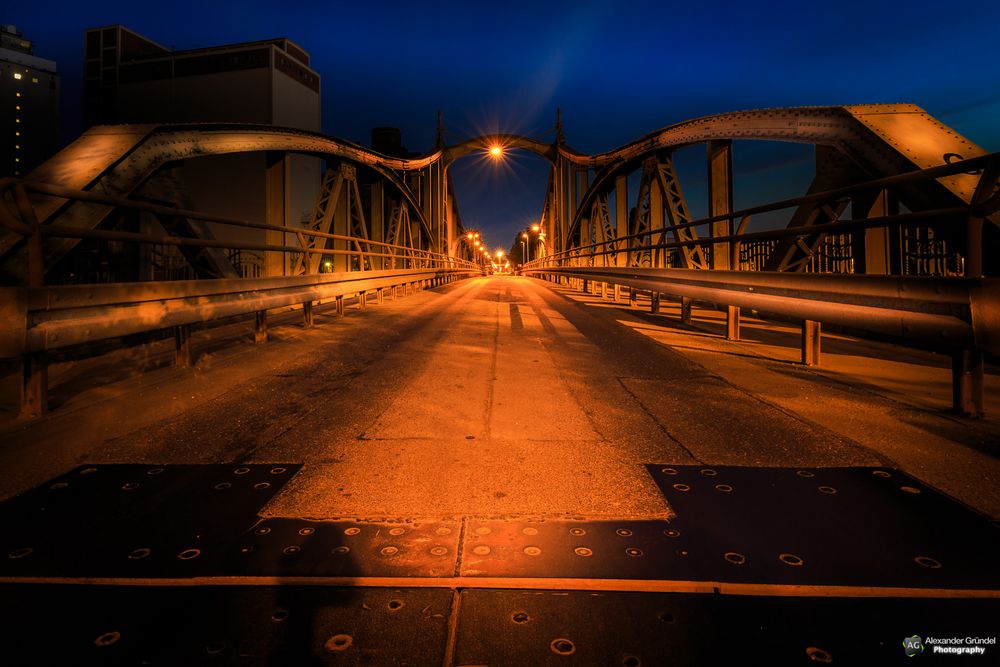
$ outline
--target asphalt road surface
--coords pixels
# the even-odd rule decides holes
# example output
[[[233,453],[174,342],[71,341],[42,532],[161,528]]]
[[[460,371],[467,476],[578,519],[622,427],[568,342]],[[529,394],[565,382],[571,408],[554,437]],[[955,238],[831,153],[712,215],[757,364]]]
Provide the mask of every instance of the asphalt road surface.
[[[8,473],[0,486],[2,497],[13,495],[84,462],[204,463],[271,462],[305,463],[304,469],[266,509],[266,515],[315,518],[524,517],[659,518],[672,512],[642,466],[651,463],[775,466],[896,466],[995,517],[1000,515],[994,422],[963,422],[922,405],[888,397],[860,379],[834,378],[780,360],[760,358],[697,330],[683,330],[667,315],[656,316],[526,277],[498,276],[464,281],[336,316],[321,310],[315,327],[305,330],[289,313],[287,325],[272,326],[270,343],[253,346],[242,324],[195,338],[199,359],[194,369],[149,368],[155,351],[128,350],[106,359],[75,363],[53,374],[53,415],[37,423],[8,423],[0,429],[0,463]]]

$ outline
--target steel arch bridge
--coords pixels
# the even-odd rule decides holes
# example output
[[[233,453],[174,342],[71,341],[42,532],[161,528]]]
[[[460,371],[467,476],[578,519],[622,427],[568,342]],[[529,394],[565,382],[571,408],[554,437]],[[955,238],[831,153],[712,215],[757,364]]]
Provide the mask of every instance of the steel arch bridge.
[[[273,126],[238,124],[133,125],[95,127],[23,179],[0,179],[0,281],[9,285],[4,302],[11,325],[0,331],[0,356],[34,355],[96,337],[94,318],[118,322],[104,329],[107,336],[188,324],[234,311],[234,302],[260,314],[276,304],[301,303],[305,309],[351,275],[378,277],[357,294],[406,282],[449,280],[480,273],[482,259],[466,241],[449,169],[455,161],[497,145],[537,154],[551,165],[539,223],[544,256],[523,269],[536,276],[630,286],[634,297],[638,271],[661,272],[641,287],[658,299],[663,284],[713,281],[753,292],[729,272],[749,271],[788,276],[764,281],[790,304],[797,274],[867,274],[869,282],[836,283],[836,292],[893,294],[871,290],[873,276],[979,280],[1000,273],[998,220],[1000,161],[917,106],[904,104],[787,108],[726,113],[670,125],[608,152],[588,156],[568,146],[559,123],[553,143],[511,134],[482,135],[447,147],[441,140],[430,154],[398,158],[321,134]],[[65,289],[46,277],[84,241],[175,245],[203,286],[180,288],[171,298],[186,299],[193,293],[225,293],[224,309],[186,308],[184,316],[156,314],[127,329],[109,314],[112,304],[139,303],[149,289],[137,283],[127,295],[107,296],[99,313],[88,313],[87,335],[69,335],[73,321],[51,312]],[[264,221],[242,220],[190,210],[151,185],[174,165],[207,157],[264,152],[266,201]],[[972,354],[955,373],[982,372],[981,353],[1000,350],[1000,312],[992,282],[937,285],[957,297],[916,323],[894,313],[878,317],[883,332],[887,316],[903,338],[929,339]],[[803,197],[740,211],[734,210],[733,142],[745,140],[793,142],[815,146],[815,172]],[[328,163],[313,211],[301,224],[288,219],[289,179],[287,154],[320,157]],[[673,158],[676,149],[704,145],[708,180],[708,218],[693,220]],[[261,285],[242,283],[217,290],[203,279],[247,279],[234,264],[232,251],[259,252],[265,259]],[[154,215],[167,234],[149,235],[121,228],[124,213]],[[760,233],[747,229],[753,214],[785,210],[788,228]],[[263,236],[263,241],[221,240],[212,232],[222,225]],[[730,294],[730,335],[738,338],[738,309],[733,323]],[[258,294],[268,290],[293,290],[261,301]],[[937,322],[942,307],[956,322]],[[60,335],[48,332],[59,321]]]
[[[409,159],[383,155],[356,144],[309,132],[266,126],[223,124],[97,127],[88,132],[29,176],[28,181],[117,198],[133,198],[164,165],[208,156],[261,151],[273,156],[292,153],[323,157],[329,163],[308,229],[366,241],[376,241],[472,259],[461,242],[462,226],[448,169],[453,162],[495,144],[535,153],[552,165],[540,221],[550,255],[602,242],[615,250],[602,258],[605,265],[729,269],[733,262],[726,242],[697,244],[697,230],[683,226],[692,220],[673,159],[675,149],[698,144],[707,145],[710,217],[733,213],[733,140],[770,140],[816,145],[816,170],[807,195],[986,155],[984,150],[913,105],[864,105],[761,110],[729,113],[687,121],[658,130],[617,149],[591,156],[569,148],[560,129],[555,142],[547,143],[517,135],[486,135]],[[899,188],[891,198],[869,195],[865,215],[885,214],[900,203],[912,212],[962,205],[994,194],[980,170],[950,174],[926,184]],[[39,223],[88,230],[104,226],[115,207],[91,201],[76,201],[37,193],[32,203]],[[909,271],[884,234],[867,233],[853,240],[853,273],[943,273],[942,268]],[[804,271],[825,240],[821,232],[807,238],[777,242],[761,268],[779,271]],[[0,238],[0,265],[11,283],[27,283],[27,254],[22,236],[7,227]],[[833,206],[810,201],[794,209],[788,227],[816,227],[837,221],[848,201],[844,197]],[[962,229],[941,225],[928,227],[930,237],[950,244],[963,259],[969,258]],[[46,271],[57,263],[79,240],[46,238]],[[234,276],[219,252],[202,263],[203,275]],[[682,226],[658,235],[684,245],[676,252],[648,248],[659,230]],[[709,238],[738,234],[733,220],[717,220],[709,226]],[[973,260],[987,276],[997,273],[995,252]],[[292,226],[280,217],[280,202],[268,205],[267,224]],[[318,254],[307,267],[301,257],[290,269],[297,274],[317,272]],[[358,187],[359,168],[376,193],[363,199]],[[183,233],[193,236],[209,234],[205,225],[182,225]],[[628,192],[628,175],[641,170],[638,193]],[[268,183],[284,180],[280,161],[267,174]],[[996,226],[989,225],[986,234],[986,249],[996,245]],[[322,246],[316,236],[305,239],[306,249]]]

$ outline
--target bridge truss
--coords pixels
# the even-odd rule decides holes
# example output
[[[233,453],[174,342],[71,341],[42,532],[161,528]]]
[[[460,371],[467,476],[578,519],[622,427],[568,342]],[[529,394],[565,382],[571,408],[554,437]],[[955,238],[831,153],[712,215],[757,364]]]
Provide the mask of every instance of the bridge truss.
[[[913,105],[862,105],[735,112],[688,121],[656,131],[613,151],[587,156],[567,146],[560,127],[552,144],[514,135],[481,136],[416,157],[393,157],[320,134],[269,126],[222,124],[95,127],[24,179],[0,180],[0,270],[4,324],[0,334],[0,355],[23,359],[22,412],[44,413],[44,368],[49,352],[106,338],[177,326],[178,363],[185,363],[186,326],[236,312],[257,313],[259,331],[267,308],[301,305],[308,321],[314,301],[377,290],[479,275],[484,268],[482,256],[466,243],[448,169],[453,162],[497,143],[539,155],[552,165],[540,221],[543,256],[524,267],[525,273],[562,280],[649,292],[656,308],[662,295],[679,299],[688,309],[693,298],[727,308],[730,338],[739,338],[739,307],[803,321],[803,362],[819,362],[819,321],[946,351],[955,356],[955,408],[981,414],[983,354],[998,354],[1000,321],[994,277],[1000,272],[999,160]],[[207,157],[264,152],[266,202],[264,220],[244,220],[187,209],[172,177],[178,164]],[[815,146],[815,176],[803,197],[738,211],[734,207],[733,142],[745,140],[793,142]],[[59,268],[89,243],[173,249],[189,280],[144,283],[134,278],[103,286]],[[289,215],[290,154],[318,157],[327,163],[312,215],[298,222]],[[708,217],[694,219],[677,169],[675,151],[696,144],[706,147]],[[785,229],[751,230],[751,217],[778,212],[786,214]],[[835,286],[816,274],[838,274]],[[137,222],[154,219],[156,232]]]

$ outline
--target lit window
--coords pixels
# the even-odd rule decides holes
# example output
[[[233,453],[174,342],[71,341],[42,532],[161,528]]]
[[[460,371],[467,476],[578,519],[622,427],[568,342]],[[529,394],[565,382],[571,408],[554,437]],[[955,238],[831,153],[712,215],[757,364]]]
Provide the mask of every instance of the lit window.
[[[38,78],[32,77],[32,83],[37,83],[39,82]]]
[[[20,118],[15,118],[15,123],[19,124],[21,122]]]
[[[20,136],[20,132],[19,131],[15,131],[15,136],[19,137]]]
[[[15,145],[15,150],[19,150],[20,149],[20,145]]]
[[[14,160],[16,162],[20,162],[20,158],[19,157],[15,157]]]
[[[23,79],[21,73],[17,72],[16,71],[13,75],[14,79],[19,80]]]
[[[21,110],[21,106],[19,105],[15,105],[15,110]]]
[[[15,93],[16,97],[21,97],[21,93],[19,92],[17,92]]]

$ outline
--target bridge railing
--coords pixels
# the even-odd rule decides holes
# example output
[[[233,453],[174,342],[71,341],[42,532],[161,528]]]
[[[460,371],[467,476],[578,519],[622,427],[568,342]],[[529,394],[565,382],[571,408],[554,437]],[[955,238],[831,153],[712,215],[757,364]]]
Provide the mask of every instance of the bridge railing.
[[[175,207],[111,196],[49,184],[3,177],[0,181],[0,198],[11,206],[0,206],[0,225],[26,239],[29,283],[40,287],[48,270],[42,249],[42,239],[48,237],[83,240],[87,239],[167,246],[282,253],[303,259],[307,268],[313,256],[348,256],[358,267],[403,268],[446,267],[451,268],[478,268],[473,262],[426,249],[400,245],[358,237],[256,222]],[[200,221],[234,228],[253,229],[276,232],[297,238],[298,245],[262,243],[184,236],[170,233],[156,234],[104,229],[89,229],[57,224],[41,224],[36,218],[28,193],[64,199],[68,201],[97,203],[133,211]],[[310,248],[306,238],[345,242],[348,248]],[[11,208],[17,212],[19,219],[12,214]]]
[[[191,326],[243,315],[255,316],[255,341],[267,340],[267,310],[300,307],[307,327],[313,323],[313,304],[334,300],[338,314],[343,314],[345,297],[355,296],[362,309],[372,292],[381,303],[384,293],[405,292],[483,273],[481,265],[430,250],[305,229],[300,230],[66,188],[48,184],[7,178],[0,180],[0,225],[24,240],[28,286],[0,287],[0,358],[20,358],[22,365],[21,416],[39,416],[47,410],[47,367],[51,353],[71,348],[84,353],[103,341],[173,329],[176,366],[191,364]],[[300,266],[311,267],[311,256],[347,256],[358,270],[287,276],[65,285],[45,285],[45,238],[92,239],[170,247],[187,247],[261,253],[274,252],[302,259]],[[79,201],[242,228],[272,231],[295,236],[301,245],[258,243],[101,229],[86,229],[38,221],[28,193]],[[346,243],[346,248],[307,247],[307,236]],[[15,244],[7,245],[8,258],[18,252]]]
[[[832,324],[852,333],[950,354],[953,360],[953,407],[962,414],[982,415],[984,355],[1000,358],[1000,279],[982,276],[986,218],[1000,211],[1000,153],[962,161],[679,224],[570,248],[524,264],[522,273],[578,285],[588,291],[595,285],[628,286],[633,297],[639,292],[649,293],[653,310],[658,312],[661,295],[681,301],[681,318],[690,323],[690,305],[697,300],[727,310],[727,339],[739,340],[740,309],[802,323],[802,362],[811,365],[820,362],[821,323]],[[874,229],[901,230],[946,226],[965,243],[958,263],[964,275],[921,276],[856,274],[825,271],[787,272],[748,270],[701,270],[637,265],[637,253],[664,251],[663,255],[698,245],[707,251],[722,248],[730,253],[730,266],[751,269],[764,265],[763,255],[788,240],[804,248],[819,237],[862,233]],[[981,172],[980,186],[967,205],[831,222],[820,225],[746,232],[751,216],[812,204],[829,207],[858,195],[918,185],[957,173]],[[670,232],[707,226],[725,220],[736,233],[688,240],[666,240]]]

